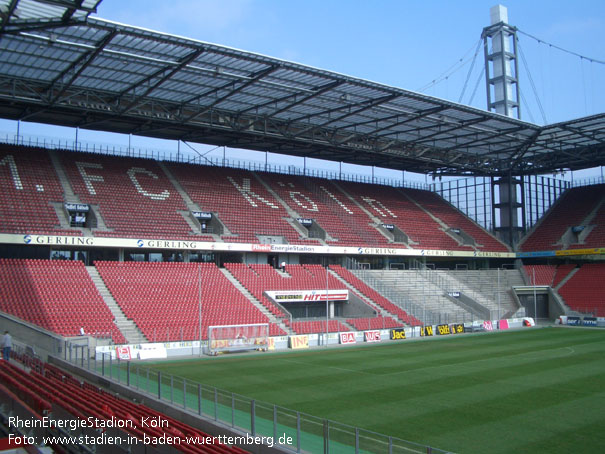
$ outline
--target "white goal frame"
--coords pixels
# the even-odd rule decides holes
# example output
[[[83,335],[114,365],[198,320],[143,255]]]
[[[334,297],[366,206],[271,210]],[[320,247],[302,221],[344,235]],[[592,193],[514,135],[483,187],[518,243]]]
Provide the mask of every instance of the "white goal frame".
[[[222,352],[257,350],[265,351],[268,349],[269,335],[269,323],[259,323],[255,324],[221,325],[208,326],[208,340],[205,353],[209,355],[217,355]]]

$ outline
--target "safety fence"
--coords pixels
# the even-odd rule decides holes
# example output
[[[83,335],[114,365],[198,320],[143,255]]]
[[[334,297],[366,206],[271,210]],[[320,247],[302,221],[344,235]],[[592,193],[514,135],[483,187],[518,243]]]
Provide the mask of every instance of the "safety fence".
[[[383,454],[446,453],[447,451],[366,430],[260,401],[244,396],[156,370],[133,361],[119,359],[110,354],[97,354],[87,346],[71,346],[65,350],[65,360],[82,368],[100,375],[105,378],[207,419],[212,420],[253,437],[264,437],[271,440],[273,444],[294,453],[357,454]]]

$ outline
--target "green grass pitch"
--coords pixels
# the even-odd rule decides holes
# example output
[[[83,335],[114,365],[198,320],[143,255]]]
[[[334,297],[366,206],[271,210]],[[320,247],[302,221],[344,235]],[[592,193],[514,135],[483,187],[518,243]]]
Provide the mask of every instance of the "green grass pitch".
[[[388,435],[460,453],[488,452],[493,453],[587,453],[602,452],[605,441],[605,330],[555,327],[485,334],[456,336],[322,350],[222,356],[218,358],[160,362],[150,365],[154,369],[280,406]]]

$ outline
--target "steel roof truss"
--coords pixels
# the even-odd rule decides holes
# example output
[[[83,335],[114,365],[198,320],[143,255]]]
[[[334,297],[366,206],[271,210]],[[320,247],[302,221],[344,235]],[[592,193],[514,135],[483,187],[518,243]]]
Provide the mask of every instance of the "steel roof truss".
[[[199,49],[192,52],[181,60],[178,64],[168,71],[169,67],[164,67],[143,79],[132,85],[122,92],[118,97],[119,98],[131,91],[136,91],[137,88],[151,81],[165,72],[165,74],[152,84],[146,88],[142,94],[138,95],[125,107],[119,110],[121,114],[127,113],[130,110],[153,91],[194,60],[204,53],[204,49]]]
[[[77,59],[67,68],[58,75],[51,83],[48,90],[51,91],[57,82],[63,78],[68,73],[80,65],[80,67],[63,87],[59,93],[51,98],[50,106],[54,105],[63,94],[68,90],[69,90],[73,83],[89,65],[104,49],[115,36],[116,36],[117,32],[113,31],[103,38],[97,45],[95,49],[83,54]]]
[[[244,89],[253,84],[277,69],[278,69],[279,65],[273,65],[249,76],[248,80],[242,83],[242,78],[238,81],[231,81],[227,84],[212,90],[209,92],[218,92],[226,89],[230,86],[240,82],[241,84],[224,95],[214,100],[210,105],[206,106],[200,111],[182,121],[187,123],[206,113],[218,104]],[[206,93],[202,96],[206,96],[210,93]],[[189,100],[184,103],[189,104]]]
[[[290,125],[294,122],[298,123],[302,119],[309,119],[313,117],[325,115],[329,114],[333,112],[337,112],[348,109],[349,111],[338,117],[327,121],[318,125],[312,125],[299,132],[299,134],[303,134],[307,132],[313,132],[337,121],[340,121],[346,118],[396,98],[400,95],[397,94],[390,94],[376,99],[366,100],[356,103],[334,108],[314,114],[305,115],[304,117],[300,117],[289,121]]]

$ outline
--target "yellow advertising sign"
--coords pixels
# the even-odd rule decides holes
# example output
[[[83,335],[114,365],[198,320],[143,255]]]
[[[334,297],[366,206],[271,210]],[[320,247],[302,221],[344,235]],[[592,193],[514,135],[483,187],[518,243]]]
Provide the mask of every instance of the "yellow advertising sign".
[[[297,335],[293,336],[290,336],[289,341],[290,339],[290,348],[293,349],[304,349],[309,348],[309,336],[307,335]]]
[[[558,256],[584,255],[598,255],[605,254],[605,248],[587,248],[583,249],[579,249],[561,250],[555,251],[555,255]]]

